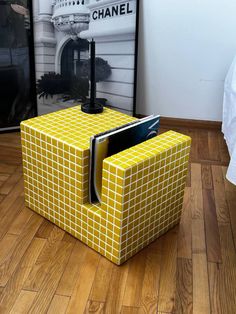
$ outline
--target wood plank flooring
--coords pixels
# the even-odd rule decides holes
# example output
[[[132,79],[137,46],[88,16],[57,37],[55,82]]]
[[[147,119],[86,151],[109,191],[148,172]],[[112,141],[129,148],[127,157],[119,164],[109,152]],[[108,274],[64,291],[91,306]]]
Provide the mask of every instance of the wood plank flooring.
[[[221,132],[212,130],[175,129],[189,135],[193,138],[189,171],[187,179],[181,223],[143,250],[120,267],[113,264],[83,244],[24,206],[23,182],[21,164],[20,133],[0,134],[0,313],[35,313],[39,314],[86,313],[160,313],[192,313],[197,314],[210,313],[235,314],[236,309],[236,188],[224,179],[229,159],[228,153]]]

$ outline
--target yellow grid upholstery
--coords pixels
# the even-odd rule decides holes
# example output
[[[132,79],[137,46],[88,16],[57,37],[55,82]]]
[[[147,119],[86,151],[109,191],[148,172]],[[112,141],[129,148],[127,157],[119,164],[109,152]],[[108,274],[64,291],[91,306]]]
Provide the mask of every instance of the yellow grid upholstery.
[[[191,139],[187,136],[171,131],[165,133],[117,154],[105,159],[103,165],[102,198],[102,204],[92,205],[88,203],[89,139],[93,135],[132,121],[134,118],[106,108],[102,114],[94,115],[83,114],[78,106],[25,121],[21,123],[22,148],[25,190],[25,198],[27,206],[65,230],[117,264],[121,264],[145,246],[179,222],[181,213]]]

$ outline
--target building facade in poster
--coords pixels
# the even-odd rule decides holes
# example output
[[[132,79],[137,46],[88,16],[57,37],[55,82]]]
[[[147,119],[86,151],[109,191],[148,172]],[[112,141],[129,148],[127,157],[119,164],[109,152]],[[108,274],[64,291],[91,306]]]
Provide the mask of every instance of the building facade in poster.
[[[133,110],[134,102],[135,48],[136,22],[136,16],[137,0],[62,0],[34,0],[35,60],[36,58],[36,73],[37,79],[50,72],[58,73],[67,76],[71,74],[75,75],[79,75],[80,71],[80,67],[84,60],[89,59],[89,42],[93,37],[96,42],[96,56],[108,62],[111,68],[111,74],[106,80],[97,83],[97,97],[106,98],[108,106],[120,109],[122,111],[132,114]],[[39,99],[39,114],[56,110],[59,103],[57,96],[52,99]],[[67,102],[64,106],[68,106]]]

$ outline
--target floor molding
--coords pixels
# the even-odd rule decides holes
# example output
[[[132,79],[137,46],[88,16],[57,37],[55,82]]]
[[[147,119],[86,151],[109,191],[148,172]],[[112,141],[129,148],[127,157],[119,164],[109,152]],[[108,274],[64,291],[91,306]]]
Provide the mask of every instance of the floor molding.
[[[220,132],[222,123],[223,122],[217,121],[197,120],[193,119],[182,119],[178,118],[162,117],[162,115],[160,121],[161,127],[178,127],[192,129],[202,129],[219,130]],[[136,116],[137,118],[141,118],[145,117],[145,115],[141,115],[137,114]]]

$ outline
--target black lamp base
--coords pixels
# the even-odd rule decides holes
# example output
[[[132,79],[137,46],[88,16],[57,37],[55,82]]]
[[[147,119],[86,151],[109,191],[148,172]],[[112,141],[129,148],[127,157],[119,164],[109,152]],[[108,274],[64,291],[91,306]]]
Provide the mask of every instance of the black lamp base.
[[[102,105],[98,103],[94,103],[92,106],[91,103],[86,103],[81,105],[81,111],[88,114],[95,114],[102,113],[103,111],[103,107]]]

